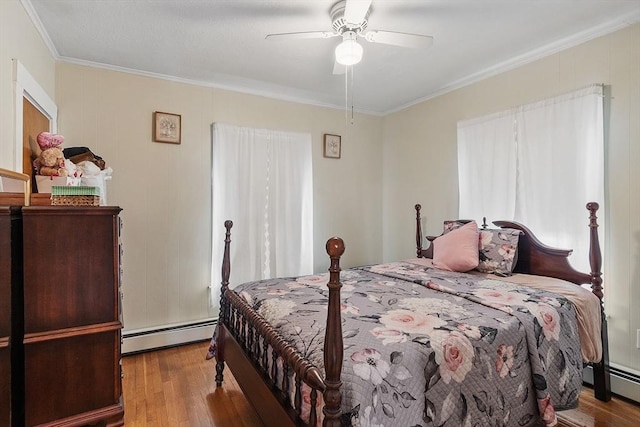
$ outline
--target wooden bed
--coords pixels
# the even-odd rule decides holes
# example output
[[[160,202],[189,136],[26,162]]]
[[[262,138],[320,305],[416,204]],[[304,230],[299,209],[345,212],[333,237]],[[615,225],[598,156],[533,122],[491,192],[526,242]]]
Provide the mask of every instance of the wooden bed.
[[[342,286],[339,261],[346,247],[340,238],[330,238],[325,246],[330,259],[328,290],[328,302],[323,352],[324,372],[308,360],[287,341],[237,293],[229,288],[230,266],[231,221],[225,221],[226,234],[222,271],[222,290],[218,325],[212,345],[216,359],[216,385],[222,387],[224,365],[227,364],[248,399],[267,426],[302,425],[317,426],[320,415],[316,409],[322,401],[323,426],[343,426],[343,417],[341,406],[342,366],[344,357],[340,291]],[[602,260],[597,230],[597,203],[589,203],[590,251],[591,273],[581,273],[572,268],[567,259],[572,252],[543,245],[527,227],[511,221],[494,221],[495,226],[522,231],[518,246],[518,257],[514,272],[557,278],[579,285],[590,284],[593,293],[599,298],[602,317],[602,357],[599,363],[593,363],[595,397],[606,402],[611,399],[608,359],[607,326],[602,303],[603,293],[601,270]],[[418,258],[432,258],[432,244],[424,250],[422,245],[420,205],[416,205],[416,241]],[[301,419],[304,403],[307,407],[306,422]],[[268,363],[270,358],[284,363]],[[311,392],[303,393],[304,383]],[[431,242],[436,237],[426,237]]]

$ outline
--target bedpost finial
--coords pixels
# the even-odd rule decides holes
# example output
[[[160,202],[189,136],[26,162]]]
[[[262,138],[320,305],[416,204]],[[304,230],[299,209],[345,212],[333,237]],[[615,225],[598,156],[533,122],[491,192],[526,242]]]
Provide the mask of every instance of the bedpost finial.
[[[338,237],[332,237],[327,241],[326,246],[326,250],[328,255],[332,258],[338,258],[343,255],[344,251],[345,251],[345,247],[344,243],[342,239]]]
[[[420,212],[421,208],[421,205],[420,204],[416,204],[415,206],[415,210],[418,212]]]
[[[233,226],[233,222],[230,220],[226,220],[224,224],[225,228],[228,230],[230,230]]]
[[[590,202],[588,203],[587,203],[586,207],[589,211],[590,215],[589,216],[590,224],[588,225],[592,228],[598,228],[596,212],[597,212],[599,208],[599,204],[596,202]]]

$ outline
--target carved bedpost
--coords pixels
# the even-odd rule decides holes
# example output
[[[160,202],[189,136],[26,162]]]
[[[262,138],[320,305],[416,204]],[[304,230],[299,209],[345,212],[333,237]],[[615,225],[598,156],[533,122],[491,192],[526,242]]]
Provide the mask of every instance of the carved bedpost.
[[[224,253],[223,253],[221,290],[220,301],[220,309],[218,321],[219,325],[224,324],[229,320],[229,303],[225,297],[225,293],[228,289],[230,273],[230,231],[233,225],[233,221],[227,220],[224,224],[226,229]],[[216,345],[216,375],[215,380],[218,387],[222,385],[223,380],[224,360],[224,328],[217,328]]]
[[[324,416],[323,427],[341,427],[341,374],[343,358],[343,345],[341,320],[340,281],[340,270],[339,261],[345,249],[344,243],[342,239],[335,237],[328,240],[326,244],[326,249],[331,261],[330,270],[330,279],[328,284],[329,295],[328,311],[324,344],[325,388],[323,395],[325,404],[323,410]]]
[[[417,256],[418,258],[422,257],[422,238],[421,221],[421,217],[420,210],[421,212],[421,207],[420,203],[415,205],[416,215],[416,240]]]
[[[601,272],[602,258],[599,242],[597,218],[596,213],[599,208],[599,204],[595,202],[589,202],[586,206],[590,213],[589,219],[590,235],[590,244],[589,259],[591,270],[591,284],[592,292],[602,301],[603,297]]]
[[[230,235],[230,231],[233,226],[233,221],[227,220],[224,224],[226,230],[225,237],[225,245],[224,249],[221,276],[222,280],[221,282],[222,288],[220,301],[221,305],[221,309],[223,306],[225,309],[223,313],[225,322],[228,318],[228,314],[229,309],[228,302],[224,297],[224,292],[228,289],[230,273],[230,246],[231,240]]]
[[[598,226],[596,213],[599,208],[599,204],[595,202],[590,202],[586,206],[590,213],[589,219],[590,235],[590,245],[589,258],[591,270],[591,282],[592,292],[600,299],[601,305],[602,327],[601,331],[602,349],[602,360],[596,364],[593,364],[594,386],[595,397],[599,400],[607,402],[611,400],[611,391],[609,365],[607,320],[604,312],[602,278],[601,268],[602,264],[602,257],[598,234]]]

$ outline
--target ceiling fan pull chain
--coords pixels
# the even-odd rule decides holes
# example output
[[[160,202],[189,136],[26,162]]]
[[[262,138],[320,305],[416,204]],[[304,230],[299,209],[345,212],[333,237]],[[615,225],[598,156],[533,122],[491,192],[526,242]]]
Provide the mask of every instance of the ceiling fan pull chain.
[[[354,108],[354,86],[353,82],[354,80],[353,76],[354,72],[354,67],[352,66],[350,71],[351,77],[351,119],[350,124],[353,125],[354,123],[354,112],[353,114]]]
[[[348,78],[349,70],[350,66],[346,66],[347,69],[345,73],[345,127],[348,128],[347,123],[348,125]]]

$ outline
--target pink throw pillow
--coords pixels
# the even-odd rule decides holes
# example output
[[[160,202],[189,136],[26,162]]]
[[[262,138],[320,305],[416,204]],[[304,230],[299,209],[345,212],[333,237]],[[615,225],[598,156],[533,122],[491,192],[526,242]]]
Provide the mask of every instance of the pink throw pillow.
[[[433,243],[433,265],[440,269],[459,272],[465,272],[473,269],[477,267],[479,263],[479,255],[478,250],[479,234],[477,224],[474,220],[463,226],[436,238]]]

